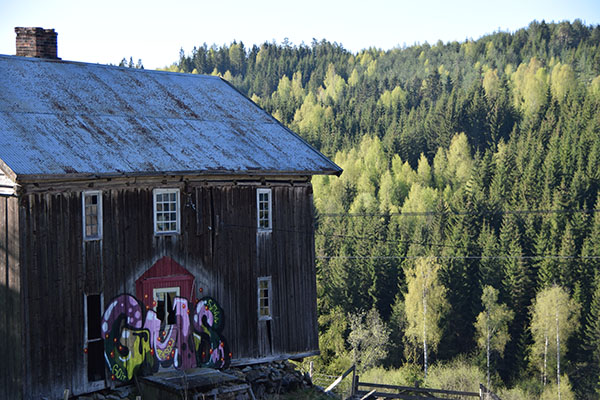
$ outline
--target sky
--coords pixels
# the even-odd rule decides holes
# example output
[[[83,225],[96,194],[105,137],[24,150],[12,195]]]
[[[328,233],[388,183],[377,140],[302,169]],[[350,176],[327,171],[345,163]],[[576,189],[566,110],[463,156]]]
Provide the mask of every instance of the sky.
[[[533,20],[551,22],[572,21],[578,18],[588,25],[600,23],[600,0],[509,0],[499,1],[477,0],[298,0],[291,2],[284,0],[231,0],[222,2],[217,0],[106,0],[100,1],[78,0],[0,0],[0,54],[15,55],[15,26],[54,28],[58,34],[58,56],[66,60],[117,65],[122,58],[141,59],[145,68],[153,69],[170,65],[178,60],[180,48],[189,54],[193,48],[204,43],[222,45],[241,40],[247,47],[273,41],[280,43],[286,38],[294,45],[309,44],[315,39],[336,42],[355,53],[370,47],[384,49],[427,42],[433,44],[440,40],[444,42],[477,39],[484,35],[498,31],[513,32],[528,25]]]

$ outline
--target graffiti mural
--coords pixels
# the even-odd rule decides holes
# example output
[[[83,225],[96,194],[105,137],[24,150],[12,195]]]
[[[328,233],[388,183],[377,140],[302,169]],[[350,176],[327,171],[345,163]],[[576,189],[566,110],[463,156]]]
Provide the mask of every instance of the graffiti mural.
[[[214,299],[208,297],[203,299],[197,304],[193,319],[194,329],[194,345],[196,352],[196,361],[198,365],[214,368],[221,368],[225,365],[226,355],[225,344],[219,333],[222,327],[222,317],[223,313],[221,308]]]
[[[101,328],[104,341],[105,359],[114,380],[126,382],[132,379],[134,375],[147,375],[164,368],[174,367],[178,369],[201,367],[222,368],[228,365],[231,357],[221,333],[223,325],[223,311],[215,300],[209,297],[202,298],[194,307],[190,307],[188,300],[182,297],[174,297],[169,311],[175,316],[171,322],[164,315],[160,318],[155,310],[146,307],[145,313],[141,302],[131,295],[122,294],[111,301],[104,313]]]

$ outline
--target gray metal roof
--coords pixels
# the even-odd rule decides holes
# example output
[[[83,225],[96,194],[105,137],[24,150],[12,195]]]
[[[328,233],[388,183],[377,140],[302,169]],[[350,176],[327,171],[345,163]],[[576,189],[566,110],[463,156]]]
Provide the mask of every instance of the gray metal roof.
[[[18,176],[90,175],[157,175],[165,173],[190,174],[339,174],[341,169],[219,77],[141,70],[101,65],[0,55],[0,160]]]

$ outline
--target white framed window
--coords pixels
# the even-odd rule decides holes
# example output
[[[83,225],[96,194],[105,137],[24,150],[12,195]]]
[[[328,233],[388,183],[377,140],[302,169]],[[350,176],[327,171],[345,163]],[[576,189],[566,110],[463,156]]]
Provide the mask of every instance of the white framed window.
[[[102,195],[101,191],[85,191],[82,195],[82,202],[83,236],[84,240],[98,240],[102,238]]]
[[[272,320],[272,312],[271,277],[258,277],[258,312],[259,320]]]
[[[272,230],[272,202],[271,189],[257,189],[257,227],[259,231],[268,231]]]
[[[176,325],[176,312],[174,306],[175,298],[180,296],[180,287],[168,287],[166,288],[153,288],[154,311],[157,313],[157,318],[162,321],[161,325]]]
[[[179,189],[154,189],[153,193],[154,223],[154,233],[158,235],[161,234],[176,234],[180,233],[180,200]]]

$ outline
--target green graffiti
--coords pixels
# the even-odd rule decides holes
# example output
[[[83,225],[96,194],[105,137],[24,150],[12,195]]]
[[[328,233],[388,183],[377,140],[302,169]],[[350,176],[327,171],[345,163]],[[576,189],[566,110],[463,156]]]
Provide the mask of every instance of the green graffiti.
[[[116,379],[120,381],[124,381],[128,380],[127,373],[121,366],[117,364],[113,364],[111,371],[112,374],[115,378]]]
[[[112,379],[126,382],[130,380],[142,369],[153,369],[154,363],[153,351],[150,346],[150,332],[145,329],[133,329],[126,327],[121,327],[121,322],[113,324],[109,336],[104,340],[105,348],[105,357],[112,373]]]
[[[223,368],[228,364],[231,357],[225,347],[225,343],[221,336],[223,310],[213,298],[205,297],[197,304],[194,319],[194,341],[197,363],[200,366],[214,368]]]
[[[105,360],[111,372],[113,380],[127,382],[137,375],[145,375],[158,371],[160,367],[173,365],[177,368],[203,367],[224,368],[229,364],[232,356],[221,333],[224,323],[224,312],[214,299],[207,297],[197,302],[195,309],[189,306],[187,300],[176,297],[174,301],[177,314],[177,324],[165,330],[164,321],[159,320],[153,310],[144,313],[140,302],[131,295],[124,294],[116,297],[106,308],[102,321],[102,334],[104,341]]]

